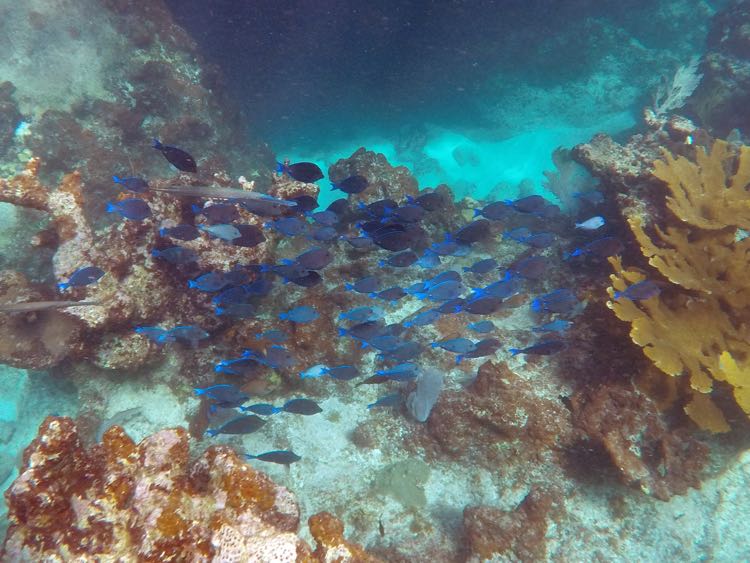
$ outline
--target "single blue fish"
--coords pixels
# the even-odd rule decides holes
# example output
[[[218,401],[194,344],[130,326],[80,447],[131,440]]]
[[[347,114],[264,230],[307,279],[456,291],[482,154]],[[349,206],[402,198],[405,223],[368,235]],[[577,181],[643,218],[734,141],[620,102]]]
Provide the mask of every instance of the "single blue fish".
[[[213,437],[219,434],[239,435],[252,433],[260,429],[266,422],[265,420],[255,415],[244,415],[231,420],[226,423],[217,429],[210,429],[205,432],[210,436]]]
[[[418,357],[424,351],[424,347],[420,343],[413,341],[405,341],[392,350],[383,353],[378,355],[378,359],[382,360],[406,362]]]
[[[222,316],[236,318],[253,318],[257,316],[257,307],[255,304],[247,303],[227,303],[222,306],[216,306],[214,311],[217,316]]]
[[[475,348],[475,343],[468,339],[460,337],[442,341],[438,341],[431,343],[431,347],[435,348],[438,347],[450,352],[461,354],[465,354],[471,351]]]
[[[604,202],[604,196],[601,191],[595,190],[588,190],[590,191],[579,192],[575,192],[573,195],[574,197],[587,202],[593,205],[598,205]]]
[[[176,265],[192,263],[197,261],[199,257],[197,253],[194,250],[185,248],[178,246],[174,246],[163,249],[153,249],[151,253],[153,257],[163,259],[172,264]]]
[[[540,296],[531,302],[531,309],[536,312],[555,313],[567,313],[574,309],[579,303],[578,299],[571,290],[563,288]]]
[[[312,183],[323,178],[324,176],[323,172],[315,163],[303,161],[291,164],[287,162],[282,163],[278,161],[277,165],[276,172],[282,174],[286,174],[297,181],[307,183]]]
[[[385,217],[380,221],[385,222],[391,220],[407,223],[415,223],[421,221],[427,211],[421,206],[410,204],[409,204],[395,208],[387,208],[386,210]]]
[[[427,192],[420,195],[415,198],[408,195],[406,197],[408,203],[412,203],[422,207],[429,212],[435,211],[443,207],[446,201],[444,197],[440,192]]]
[[[545,333],[546,332],[563,332],[569,329],[573,325],[573,321],[562,319],[558,319],[536,327],[532,328],[532,331]]]
[[[287,466],[300,460],[302,458],[293,452],[288,450],[275,450],[256,455],[245,454],[246,459],[251,460],[257,460],[267,462],[275,463]]]
[[[159,229],[159,236],[173,238],[185,241],[191,241],[197,239],[200,235],[200,230],[195,226],[187,224],[180,224],[174,227],[164,228]]]
[[[244,412],[251,412],[258,415],[265,416],[270,416],[277,413],[282,412],[282,409],[271,404],[264,403],[260,403],[245,407],[245,406],[240,407],[240,410]]]
[[[232,241],[241,237],[242,235],[236,226],[229,224],[218,224],[214,225],[200,225],[199,228],[200,229],[214,237],[218,238],[225,241]]]
[[[243,392],[235,386],[230,384],[217,384],[206,388],[194,388],[194,394],[197,396],[205,396],[216,401],[219,406],[230,408],[238,407],[245,403],[250,398],[247,394]]]
[[[416,377],[418,368],[417,364],[409,362],[403,363],[388,369],[380,370],[376,370],[376,375],[385,376],[392,379],[397,380],[411,379]]]
[[[493,258],[488,258],[486,259],[480,260],[474,263],[472,266],[463,268],[463,272],[469,272],[477,274],[484,274],[489,272],[498,268],[498,262]]]
[[[454,254],[459,249],[459,244],[450,233],[446,233],[444,240],[441,242],[431,244],[428,250],[437,255],[442,256],[449,256]]]
[[[360,323],[382,319],[386,312],[382,308],[378,307],[360,306],[339,314],[339,320],[347,320],[358,324]]]
[[[371,346],[376,349],[383,352],[389,352],[395,349],[400,345],[402,341],[399,337],[388,334],[377,336],[365,342],[363,342],[362,347]]]
[[[299,373],[300,379],[307,379],[318,378],[323,376],[327,374],[327,367],[323,364],[317,364]]]
[[[419,258],[417,254],[410,249],[390,255],[387,260],[380,260],[378,264],[381,268],[387,266],[397,268],[401,268],[410,266],[417,262]]]
[[[616,291],[614,294],[614,299],[625,298],[634,301],[646,300],[658,296],[661,292],[661,284],[658,283],[651,280],[643,280],[627,287],[624,291]]]
[[[522,287],[517,278],[511,277],[510,278],[497,281],[480,288],[473,288],[473,292],[471,298],[475,298],[487,296],[496,297],[501,299],[505,299],[519,292]]]
[[[227,360],[224,360],[215,365],[214,370],[217,373],[228,375],[244,377],[256,374],[261,365],[261,364],[256,358],[244,357]]]
[[[258,340],[268,340],[276,344],[280,344],[286,341],[288,337],[284,332],[278,329],[271,329],[261,333],[257,333],[254,337]]]
[[[345,284],[345,290],[366,294],[376,292],[379,288],[379,279],[375,276],[367,276],[358,280],[352,284],[348,283]]]
[[[468,324],[468,328],[473,331],[482,334],[492,332],[496,328],[494,323],[488,320],[484,320]]]
[[[415,263],[415,264],[424,269],[431,269],[436,267],[441,264],[441,260],[439,255],[435,252],[429,249],[425,249],[422,255]]]
[[[164,145],[157,139],[153,139],[152,144],[153,148],[160,151],[167,161],[181,171],[196,173],[197,171],[197,166],[195,160],[190,154],[183,150],[174,146]]]
[[[152,341],[159,344],[163,343],[165,337],[168,333],[168,330],[163,328],[158,327],[146,326],[141,326],[134,329],[137,334],[140,334],[146,337]]]
[[[321,226],[311,231],[308,237],[312,240],[323,242],[331,241],[339,237],[338,233],[334,227],[326,226]]]
[[[273,287],[273,278],[269,276],[263,276],[258,279],[250,283],[243,286],[245,290],[249,295],[256,296],[265,296],[269,294]]]
[[[296,323],[304,323],[316,320],[319,316],[318,312],[311,306],[303,305],[294,308],[286,312],[282,312],[279,316],[280,320],[285,320]]]
[[[453,239],[461,245],[468,245],[489,238],[492,234],[490,222],[487,219],[481,218],[465,225],[453,234]]]
[[[303,415],[313,415],[322,412],[322,410],[316,402],[309,399],[299,398],[301,399],[293,399],[285,403],[282,408],[284,412]]]
[[[356,367],[349,365],[341,365],[324,369],[325,374],[332,378],[339,380],[346,381],[352,380],[360,375],[359,371]]]
[[[494,354],[501,347],[501,342],[495,338],[486,338],[476,343],[475,348],[465,354],[460,354],[456,356],[456,364],[460,364],[463,359],[468,358],[476,358],[489,356]]]
[[[97,267],[91,266],[85,266],[87,267],[82,267],[73,272],[67,281],[58,283],[58,289],[62,291],[71,287],[81,287],[93,284],[99,280],[105,273],[104,271]]]
[[[353,175],[339,182],[331,183],[331,190],[340,190],[348,194],[355,194],[360,193],[366,189],[369,185],[367,178],[361,175]]]
[[[548,340],[522,349],[510,348],[509,351],[514,357],[519,354],[540,355],[551,355],[565,348],[565,342],[558,340]]]
[[[251,350],[245,350],[242,357],[251,357],[268,366],[275,369],[286,369],[296,364],[298,360],[290,351],[283,347],[278,345],[273,345],[267,349],[265,355],[259,353]]]
[[[537,233],[528,236],[523,242],[523,243],[534,248],[539,249],[543,249],[548,247],[552,245],[555,241],[555,236],[553,233],[545,232]]]
[[[545,207],[548,202],[542,196],[536,195],[531,195],[515,200],[505,200],[504,203],[520,213],[533,213],[538,211]]]
[[[377,293],[371,293],[367,295],[372,298],[376,298],[380,299],[394,303],[404,297],[406,293],[402,288],[396,286],[383,290]]]
[[[143,200],[136,198],[130,198],[112,202],[108,202],[105,210],[109,213],[117,212],[124,218],[135,221],[141,221],[147,218],[151,215],[151,211],[149,205]]]
[[[622,242],[617,237],[608,236],[590,242],[582,247],[578,248],[571,252],[568,258],[584,255],[592,255],[601,258],[605,258],[616,255],[621,254],[624,249]]]
[[[465,312],[478,315],[486,315],[494,313],[499,310],[502,305],[502,298],[491,295],[483,295],[479,296],[473,297],[455,306],[454,312]]]
[[[246,303],[250,297],[245,285],[238,285],[240,286],[230,287],[223,290],[211,299],[213,304],[221,306],[238,303]],[[228,281],[225,276],[223,281]]]
[[[506,272],[504,279],[509,279],[515,276],[533,280],[541,279],[546,271],[548,262],[545,257],[537,256],[530,256],[517,261],[511,265]]]
[[[197,205],[192,205],[191,208],[194,214],[198,215],[201,214],[205,216],[211,224],[229,224],[239,219],[239,213],[237,208],[235,205],[227,203],[213,203],[201,206]]]
[[[343,234],[340,238],[348,243],[356,249],[361,250],[367,250],[372,248],[375,244],[372,238],[366,236],[352,237],[348,237]]]
[[[460,281],[452,280],[445,280],[429,288],[424,292],[415,293],[414,296],[421,300],[426,298],[432,301],[440,302],[441,301],[448,301],[459,297],[463,293],[466,288]]]
[[[383,407],[393,407],[397,406],[401,403],[403,399],[401,393],[395,393],[381,397],[374,402],[367,405],[368,409]]]
[[[323,210],[325,211],[310,212],[305,215],[312,219],[315,223],[319,225],[332,227],[338,223],[340,219],[338,214],[330,210]]]
[[[197,289],[206,292],[212,292],[219,291],[228,285],[221,272],[210,272],[205,274],[204,274],[193,280],[188,280],[188,287]]]
[[[404,326],[408,328],[414,326],[425,326],[431,324],[437,320],[441,317],[441,313],[434,309],[430,309],[432,310],[423,311],[419,313],[413,317],[409,320],[403,323],[403,327]]]
[[[283,235],[290,236],[297,236],[303,234],[307,227],[307,223],[296,217],[284,217],[286,218],[281,218],[274,221],[265,223],[263,227],[272,228]]]
[[[595,216],[586,220],[575,224],[575,228],[585,230],[591,231],[596,230],[600,228],[605,225],[605,221],[603,217],[599,216]]]
[[[517,228],[507,231],[503,233],[503,238],[508,238],[518,242],[524,242],[532,234],[530,229],[526,227],[517,227]]]
[[[164,338],[180,341],[190,344],[192,347],[196,347],[199,341],[206,339],[210,336],[207,332],[199,327],[191,325],[180,325],[168,330]]]
[[[500,221],[509,217],[512,213],[508,203],[501,201],[493,202],[480,209],[474,209],[474,217],[481,216],[487,219],[495,221]]]
[[[149,187],[148,182],[142,178],[136,177],[127,177],[121,178],[115,175],[112,178],[114,182],[123,186],[126,190],[138,193],[142,193],[147,191]]]
[[[293,262],[309,270],[320,270],[324,268],[333,261],[333,254],[327,249],[319,247],[313,247],[302,253],[295,258]]]

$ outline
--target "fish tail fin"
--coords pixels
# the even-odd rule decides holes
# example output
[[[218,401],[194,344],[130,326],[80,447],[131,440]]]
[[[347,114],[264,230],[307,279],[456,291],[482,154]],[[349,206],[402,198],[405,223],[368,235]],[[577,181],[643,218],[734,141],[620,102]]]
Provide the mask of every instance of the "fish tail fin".
[[[193,214],[201,214],[203,210],[203,209],[200,205],[196,204],[192,204],[191,206],[191,210]]]
[[[414,324],[410,321],[407,321],[403,323],[403,326],[407,328],[411,327]]]
[[[429,345],[433,348],[436,348],[440,345],[436,342],[433,342]]]
[[[59,290],[64,290],[71,286],[70,285],[68,282],[61,282],[57,284],[57,286]]]
[[[381,260],[378,261],[378,266],[381,267],[381,268],[386,266],[386,261],[381,259]]]
[[[471,269],[471,267],[465,267],[467,266],[463,267],[463,271],[465,272],[469,272]]]
[[[158,233],[160,237],[164,237],[168,236],[168,229],[164,227],[159,229]]]
[[[478,216],[482,215],[482,211],[481,209],[475,208],[473,212],[473,216],[474,218]]]
[[[349,291],[353,291],[354,289],[354,285],[350,283],[345,283],[344,288],[345,286],[345,290]]]
[[[206,434],[210,437],[214,437],[219,434],[219,430],[209,429],[207,431],[206,429]]]
[[[338,330],[338,336],[341,337],[346,335],[348,331],[346,329],[339,327]]]
[[[116,212],[117,210],[116,206],[111,202],[107,202],[106,208],[106,212],[109,213]]]
[[[531,302],[530,306],[532,310],[536,312],[540,312],[542,307],[541,301],[539,299],[535,299]]]
[[[223,315],[226,313],[226,309],[222,307],[215,307],[215,314],[219,316]]]
[[[623,292],[619,291],[615,291],[613,297],[615,300],[620,298],[623,294]]]
[[[367,293],[368,297],[375,299],[373,298],[377,298],[377,293],[373,292]]]
[[[157,258],[161,255],[161,251],[157,249],[152,249],[151,254],[151,256]]]
[[[415,198],[409,195],[406,195],[406,199],[407,203],[411,204],[415,202]]]
[[[112,179],[115,183],[123,183],[123,180],[117,176],[113,174]]]
[[[331,191],[333,191],[339,189],[340,189],[335,183],[331,182],[330,184],[331,186]]]
[[[188,280],[188,288],[196,288],[198,284],[193,280]]]
[[[162,144],[158,139],[154,138],[152,140],[152,147],[157,150],[163,150],[164,146]]]
[[[289,317],[288,313],[284,312],[283,312],[279,314],[279,319],[282,320],[288,320],[289,318]]]
[[[427,297],[427,293],[425,292],[417,292],[413,294],[413,297],[415,297],[420,300],[422,300],[426,298]]]
[[[457,366],[458,365],[459,365],[464,357],[465,356],[459,354],[458,356],[457,354],[455,361]]]
[[[248,454],[244,454],[244,457],[249,460],[257,459],[259,457],[256,455]]]
[[[509,351],[513,357],[521,353],[523,351],[520,349],[514,348],[510,348]]]
[[[282,174],[287,171],[287,169],[283,162],[277,162],[276,165],[276,172]]]
[[[194,394],[197,396],[203,395],[205,392],[205,390],[200,388],[194,388]]]

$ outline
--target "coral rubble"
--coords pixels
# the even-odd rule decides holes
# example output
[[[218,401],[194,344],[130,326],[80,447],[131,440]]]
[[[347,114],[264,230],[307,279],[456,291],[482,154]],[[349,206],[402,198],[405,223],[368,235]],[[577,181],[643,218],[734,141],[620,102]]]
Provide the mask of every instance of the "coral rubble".
[[[39,435],[25,451],[23,471],[6,493],[11,525],[3,547],[2,559],[15,561],[74,560],[204,561],[376,561],[358,546],[343,539],[343,525],[328,513],[312,517],[309,525],[319,547],[314,551],[296,535],[300,512],[291,493],[239,459],[234,451],[224,446],[212,446],[196,460],[190,462],[187,433],[181,429],[162,430],[136,444],[116,425],[104,434],[102,443],[84,450],[75,425],[69,418],[48,417],[40,428]]]

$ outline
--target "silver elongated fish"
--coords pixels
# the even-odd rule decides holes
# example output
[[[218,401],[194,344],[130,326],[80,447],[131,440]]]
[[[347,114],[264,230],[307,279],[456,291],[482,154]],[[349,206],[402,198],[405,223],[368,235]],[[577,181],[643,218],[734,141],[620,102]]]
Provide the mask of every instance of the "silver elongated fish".
[[[19,313],[58,309],[79,306],[86,306],[99,305],[100,303],[96,301],[32,301],[28,302],[16,303],[0,305],[0,313]]]
[[[297,207],[297,202],[275,198],[266,194],[234,188],[205,186],[188,186],[174,186],[152,187],[151,190],[181,196],[220,199],[251,200],[258,200],[265,201],[288,207]]]

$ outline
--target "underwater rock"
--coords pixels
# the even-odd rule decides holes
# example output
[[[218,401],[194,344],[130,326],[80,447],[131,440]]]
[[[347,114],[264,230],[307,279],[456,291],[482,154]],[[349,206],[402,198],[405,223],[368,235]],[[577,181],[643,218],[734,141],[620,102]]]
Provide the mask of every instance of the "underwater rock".
[[[549,515],[554,503],[554,495],[539,489],[532,489],[523,501],[512,512],[486,506],[469,506],[464,509],[463,519],[467,548],[470,554],[467,561],[471,562],[488,560],[501,555],[503,560],[519,561],[526,562],[546,560],[546,537]]]
[[[327,512],[311,517],[310,528],[319,545],[315,552],[297,536],[299,509],[291,493],[245,463],[230,447],[212,446],[195,461],[190,461],[187,433],[181,428],[162,430],[135,444],[118,425],[105,432],[102,443],[85,450],[72,420],[64,417],[47,417],[37,437],[25,451],[21,473],[6,492],[10,524],[1,555],[7,561],[94,559],[112,560],[247,561],[327,561],[335,552],[340,561],[373,561],[362,548],[343,539],[343,524]]]
[[[585,433],[587,437],[605,450],[625,483],[639,488],[645,493],[665,501],[675,495],[685,494],[689,488],[700,488],[700,479],[708,458],[708,447],[693,437],[687,429],[670,430],[659,413],[653,401],[630,386],[614,384],[601,386],[593,390],[583,390],[572,397],[571,402],[575,427]]]
[[[0,156],[3,156],[11,146],[17,126],[21,120],[22,116],[14,99],[13,95],[15,88],[11,82],[5,81],[0,84]]]
[[[747,101],[750,94],[750,34],[748,30],[750,23],[750,4],[745,0],[734,0],[714,16],[706,44],[706,53],[703,58],[700,70],[703,74],[701,82],[687,103],[687,108],[697,115],[700,121],[700,125],[719,137],[727,137],[732,130],[737,129],[744,132],[750,130],[750,119],[747,112]]]
[[[535,389],[532,383],[516,375],[503,363],[486,362],[479,369],[476,379],[463,391],[444,390],[427,423],[429,433],[443,451],[453,457],[470,460],[474,463],[493,468],[504,461],[503,455],[529,457],[536,455],[543,450],[554,449],[570,442],[572,438],[572,429],[569,412],[558,402],[550,400],[541,389]],[[513,452],[503,453],[493,446],[499,442],[506,442],[514,445]]]

